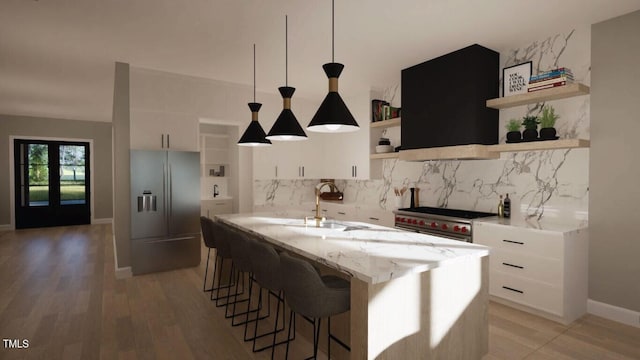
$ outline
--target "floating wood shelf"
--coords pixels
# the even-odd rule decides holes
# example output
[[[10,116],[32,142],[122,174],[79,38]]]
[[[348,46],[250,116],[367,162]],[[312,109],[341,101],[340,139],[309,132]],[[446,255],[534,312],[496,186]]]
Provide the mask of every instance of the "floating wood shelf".
[[[491,108],[500,109],[508,108],[523,105],[545,101],[562,99],[577,96],[589,94],[590,88],[584,84],[578,83],[574,83],[566,85],[533,92],[486,100],[486,106]]]
[[[397,158],[399,157],[399,153],[397,152],[392,152],[388,153],[378,153],[372,154],[370,155],[370,159],[388,159]]]
[[[473,144],[469,145],[463,145],[418,149],[404,150],[400,151],[400,160],[409,161],[443,160],[460,159],[496,159],[500,157],[499,152],[494,152],[490,150],[491,145],[486,145]]]
[[[568,149],[573,148],[588,148],[590,145],[590,141],[585,139],[561,139],[557,140],[524,142],[505,144],[489,145],[489,151],[502,152],[534,151],[541,150]]]
[[[370,123],[370,128],[383,128],[396,126],[400,126],[401,124],[401,119],[399,116],[398,118],[394,118],[386,120],[374,122]]]

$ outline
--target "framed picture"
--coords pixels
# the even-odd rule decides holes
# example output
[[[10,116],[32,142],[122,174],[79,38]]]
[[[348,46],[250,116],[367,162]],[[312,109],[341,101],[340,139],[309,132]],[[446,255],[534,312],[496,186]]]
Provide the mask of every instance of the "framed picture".
[[[532,73],[532,60],[527,62],[503,68],[503,97],[523,93],[527,93],[527,86]]]

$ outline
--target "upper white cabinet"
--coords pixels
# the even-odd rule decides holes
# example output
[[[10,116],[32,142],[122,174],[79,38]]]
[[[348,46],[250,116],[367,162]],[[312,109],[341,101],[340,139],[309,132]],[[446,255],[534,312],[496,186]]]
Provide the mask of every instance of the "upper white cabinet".
[[[346,98],[344,100],[361,129],[354,132],[330,134],[321,134],[324,147],[323,156],[323,165],[322,178],[347,179],[370,179],[369,160],[369,150],[368,146],[369,140],[370,97],[367,93],[366,96],[362,96]]]
[[[198,142],[198,119],[194,112],[194,91],[179,75],[137,68],[132,68],[130,82],[130,140],[131,148],[148,150],[165,149],[192,151],[199,151]]]
[[[173,114],[162,112],[154,112],[131,110],[130,133],[131,149],[141,149],[148,150],[167,149],[189,151],[199,151],[198,144],[198,119],[190,115],[181,114],[177,113]]]

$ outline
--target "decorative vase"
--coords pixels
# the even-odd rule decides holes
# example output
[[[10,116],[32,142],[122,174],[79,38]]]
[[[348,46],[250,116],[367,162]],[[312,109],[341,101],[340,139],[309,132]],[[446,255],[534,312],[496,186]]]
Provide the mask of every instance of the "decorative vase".
[[[522,138],[521,137],[521,133],[518,131],[508,131],[506,135],[506,142],[509,143],[514,143],[521,142]]]
[[[538,136],[538,132],[537,129],[525,129],[522,134],[522,137],[524,141],[533,141],[537,140]]]
[[[543,140],[553,140],[557,139],[556,133],[556,129],[552,127],[550,128],[541,128],[540,133],[540,139]]]

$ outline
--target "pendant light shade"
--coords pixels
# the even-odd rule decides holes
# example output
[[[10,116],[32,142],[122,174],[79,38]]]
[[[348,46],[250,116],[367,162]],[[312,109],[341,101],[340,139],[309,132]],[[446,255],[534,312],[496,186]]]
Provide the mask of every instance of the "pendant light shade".
[[[285,86],[278,89],[283,99],[283,109],[270,130],[266,137],[270,140],[283,141],[295,141],[306,140],[307,136],[303,129],[296,118],[291,109],[291,99],[296,89],[288,86],[288,44],[287,46],[288,30],[287,18],[285,15]]]
[[[262,104],[255,102],[255,43],[253,47],[254,55],[254,78],[253,93],[254,102],[248,103],[248,105],[252,113],[252,118],[250,123],[238,142],[238,145],[243,146],[267,146],[271,145],[271,140],[266,139],[266,135],[258,120],[258,113],[262,105]]]
[[[358,130],[359,126],[338,92],[338,79],[345,65],[334,62],[334,1],[332,0],[332,62],[323,65],[323,68],[329,80],[329,88],[328,93],[311,121],[307,127],[307,130],[315,132],[349,132]]]

